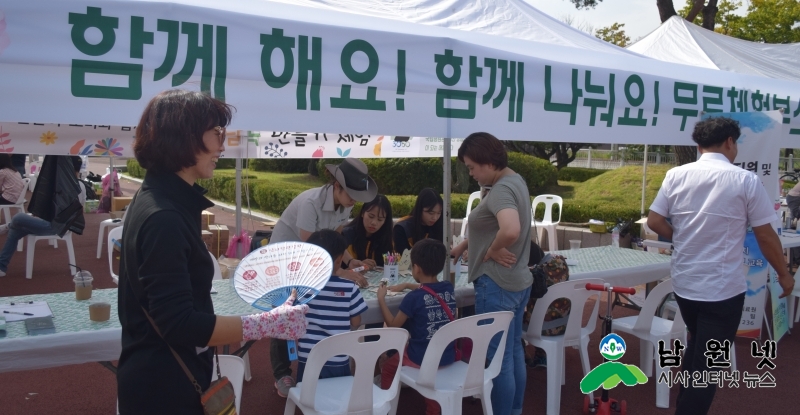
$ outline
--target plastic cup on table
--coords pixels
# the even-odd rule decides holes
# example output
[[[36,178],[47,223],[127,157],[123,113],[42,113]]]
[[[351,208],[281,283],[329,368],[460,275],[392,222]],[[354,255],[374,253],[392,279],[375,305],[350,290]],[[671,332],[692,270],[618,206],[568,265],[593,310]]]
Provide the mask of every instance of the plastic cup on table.
[[[570,246],[570,250],[573,250],[580,249],[581,245],[581,240],[569,240]]]

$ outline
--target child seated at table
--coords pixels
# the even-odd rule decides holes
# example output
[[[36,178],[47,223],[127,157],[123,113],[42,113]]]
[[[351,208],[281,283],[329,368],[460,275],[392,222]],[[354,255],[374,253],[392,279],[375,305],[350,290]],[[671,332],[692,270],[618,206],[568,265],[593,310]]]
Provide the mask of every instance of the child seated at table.
[[[442,272],[446,258],[446,249],[442,242],[432,239],[424,239],[414,244],[411,250],[411,262],[412,276],[418,284],[408,283],[392,287],[393,292],[408,288],[413,290],[403,298],[396,316],[391,313],[385,301],[386,292],[391,289],[383,285],[379,288],[377,297],[385,323],[390,327],[404,327],[409,333],[410,338],[403,355],[403,366],[419,368],[431,338],[439,328],[450,322],[449,315],[454,315],[456,310],[454,287],[448,280],[439,282],[436,276]],[[398,367],[400,354],[396,353],[385,361],[381,376],[381,387],[386,390],[391,384]],[[445,350],[439,362],[440,367],[452,364],[455,359],[455,347],[452,343]],[[426,399],[426,415],[440,414],[441,409],[436,401]],[[450,309],[450,313],[443,310],[440,300],[433,297],[432,293],[442,299]]]
[[[347,247],[345,239],[341,234],[333,230],[326,230],[316,231],[310,235],[306,242],[324,248],[330,255],[333,260],[334,269],[329,281],[317,296],[308,302],[309,310],[306,315],[308,327],[305,335],[298,340],[298,358],[297,383],[302,381],[308,356],[312,348],[322,339],[351,330],[357,329],[360,325],[361,318],[360,314],[368,309],[362,297],[359,288],[354,282],[335,276],[341,265],[343,254]],[[351,376],[349,356],[341,355],[332,358],[326,362],[320,374],[319,379],[345,376]]]

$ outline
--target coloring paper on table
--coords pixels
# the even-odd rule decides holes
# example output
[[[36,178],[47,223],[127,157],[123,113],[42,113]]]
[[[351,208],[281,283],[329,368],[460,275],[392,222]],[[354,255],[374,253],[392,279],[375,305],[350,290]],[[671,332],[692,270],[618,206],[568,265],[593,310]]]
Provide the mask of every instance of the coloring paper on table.
[[[411,276],[411,265],[410,250],[405,249],[398,264],[399,266],[399,274],[407,276]]]

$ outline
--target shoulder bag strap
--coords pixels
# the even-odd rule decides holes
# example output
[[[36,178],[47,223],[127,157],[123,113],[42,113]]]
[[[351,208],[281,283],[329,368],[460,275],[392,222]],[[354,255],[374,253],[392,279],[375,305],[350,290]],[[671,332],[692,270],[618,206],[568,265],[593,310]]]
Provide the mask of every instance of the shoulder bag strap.
[[[420,283],[420,288],[432,295],[432,296],[438,300],[441,306],[450,319],[450,321],[454,321],[454,316],[452,312],[446,302],[430,288],[421,284]]]

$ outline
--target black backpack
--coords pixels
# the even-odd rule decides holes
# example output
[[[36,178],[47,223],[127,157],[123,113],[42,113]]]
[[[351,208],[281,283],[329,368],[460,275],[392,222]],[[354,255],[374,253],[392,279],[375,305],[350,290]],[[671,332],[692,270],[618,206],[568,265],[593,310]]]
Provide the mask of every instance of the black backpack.
[[[99,197],[95,191],[93,184],[85,180],[79,180],[79,182],[81,182],[85,189],[86,193],[86,200],[99,200]]]
[[[270,239],[272,235],[272,230],[257,230],[251,239],[250,250],[252,252],[259,248],[268,244]]]

